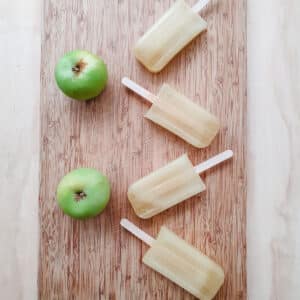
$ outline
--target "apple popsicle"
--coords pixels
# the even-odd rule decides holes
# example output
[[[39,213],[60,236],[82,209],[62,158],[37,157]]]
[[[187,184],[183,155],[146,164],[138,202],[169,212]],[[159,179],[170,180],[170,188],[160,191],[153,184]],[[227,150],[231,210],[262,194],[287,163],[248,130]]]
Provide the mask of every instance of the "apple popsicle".
[[[181,51],[184,47],[203,31],[207,29],[207,24],[205,20],[201,18],[198,14],[203,7],[210,1],[208,0],[199,0],[192,8],[183,0],[177,0],[173,5],[149,30],[140,38],[135,46],[134,51],[136,57],[150,72],[158,72],[162,70],[177,53]]]
[[[134,183],[128,188],[128,198],[135,212],[140,218],[147,219],[205,190],[205,185],[201,178],[198,175],[211,168],[232,157],[234,153],[230,150],[227,150],[194,167],[186,154],[171,162],[165,166],[155,171]]]
[[[122,80],[122,84],[139,95],[152,104],[150,110],[146,113],[145,117],[173,133],[192,145],[198,148],[203,148],[209,145],[217,134],[220,127],[218,119],[216,117],[200,106],[194,103],[186,97],[176,91],[165,83],[161,88],[157,96],[151,93],[125,76]]]
[[[122,219],[120,223],[127,230],[150,246],[143,258],[143,263],[169,279],[199,299],[204,300],[210,300],[214,298],[224,281],[224,270],[216,263],[197,249],[192,246],[180,238],[174,233],[165,227],[162,227],[156,239],[153,238],[126,219]]]

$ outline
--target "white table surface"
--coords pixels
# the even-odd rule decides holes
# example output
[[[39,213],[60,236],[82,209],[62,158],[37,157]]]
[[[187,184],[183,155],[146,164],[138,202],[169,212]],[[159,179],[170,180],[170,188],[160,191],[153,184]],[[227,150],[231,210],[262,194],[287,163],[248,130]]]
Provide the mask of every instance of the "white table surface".
[[[248,0],[248,227],[247,231],[248,251],[248,298],[255,300],[300,300],[300,126],[300,0]],[[0,175],[2,186],[0,193],[0,298],[9,300],[20,299],[37,299],[38,224],[39,118],[39,78],[40,58],[41,0],[0,0],[0,84],[1,98],[0,121]]]

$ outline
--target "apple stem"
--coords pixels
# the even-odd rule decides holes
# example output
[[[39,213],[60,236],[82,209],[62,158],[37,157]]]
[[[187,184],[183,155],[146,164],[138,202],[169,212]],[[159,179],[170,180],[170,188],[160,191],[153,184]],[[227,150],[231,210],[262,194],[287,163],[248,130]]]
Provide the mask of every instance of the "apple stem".
[[[72,67],[72,71],[76,73],[77,74],[78,74],[86,67],[87,63],[83,61],[85,60],[82,59],[81,60],[77,62],[75,66]]]
[[[80,201],[84,199],[86,196],[87,195],[83,192],[78,192],[76,193],[75,194],[75,199],[76,201]]]
[[[72,67],[72,71],[78,73],[80,71],[80,67],[76,66],[74,67]]]

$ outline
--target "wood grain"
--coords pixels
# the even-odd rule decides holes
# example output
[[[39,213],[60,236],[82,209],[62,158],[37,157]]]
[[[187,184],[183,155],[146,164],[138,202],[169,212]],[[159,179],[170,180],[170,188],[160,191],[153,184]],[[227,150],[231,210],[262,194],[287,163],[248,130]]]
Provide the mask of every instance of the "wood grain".
[[[39,97],[40,91],[39,87],[40,75],[40,12],[40,3],[36,1],[19,2],[13,1],[0,1],[0,60],[5,71],[0,73],[0,87],[3,97],[1,101],[0,120],[0,175],[2,186],[0,193],[0,210],[2,214],[0,220],[0,263],[1,267],[0,280],[1,299],[19,299],[28,300],[37,298],[38,239],[39,235],[38,214],[39,172]],[[18,55],[21,48],[23,55]]]
[[[171,5],[172,1],[146,1],[46,0],[44,4],[44,30],[42,38],[41,101],[41,144],[40,223],[39,294],[40,299],[193,299],[190,295],[141,263],[141,259],[147,247],[119,227],[120,217],[127,217],[149,233],[155,236],[161,226],[165,225],[217,261],[225,268],[226,280],[216,299],[246,299],[246,241],[245,237],[246,215],[246,173],[245,169],[246,117],[246,0],[214,1],[201,14],[208,22],[208,32],[195,40],[185,49],[158,75],[152,75],[136,62],[132,53],[132,46],[141,34]],[[207,191],[147,221],[138,219],[134,214],[126,197],[127,187],[135,180],[187,152],[194,164],[228,148],[233,149],[235,156],[233,161],[202,176],[208,187]],[[208,149],[199,151],[178,138],[144,119],[143,114],[149,109],[139,98],[122,87],[119,80],[126,74],[156,93],[163,82],[167,82],[198,103],[206,107],[220,118],[223,126],[220,134]],[[112,195],[110,203],[102,215],[87,221],[75,221],[63,215],[57,206],[55,196],[56,186],[63,175],[72,169],[84,166],[97,168],[107,174],[112,183]],[[54,81],[54,67],[59,57],[67,51],[79,48],[87,49],[103,57],[107,63],[110,76],[109,85],[102,95],[86,103],[79,103],[65,98],[58,90]]]

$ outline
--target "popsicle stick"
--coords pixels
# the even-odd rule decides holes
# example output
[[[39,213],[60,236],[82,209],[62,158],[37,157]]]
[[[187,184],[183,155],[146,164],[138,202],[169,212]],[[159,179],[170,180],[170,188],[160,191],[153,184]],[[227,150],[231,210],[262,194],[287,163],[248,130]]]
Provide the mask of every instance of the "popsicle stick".
[[[146,100],[153,104],[155,101],[157,97],[153,94],[133,81],[126,77],[123,77],[122,80],[122,84],[140,96]]]
[[[200,174],[209,169],[219,164],[224,161],[228,160],[229,159],[233,156],[233,152],[232,150],[228,150],[226,151],[221,153],[194,167],[195,172],[198,174]]]
[[[121,226],[127,230],[139,239],[150,246],[151,246],[154,240],[152,237],[143,231],[127,219],[123,218],[120,222]]]
[[[199,13],[210,1],[211,0],[199,0],[192,8],[192,9],[195,13]]]

